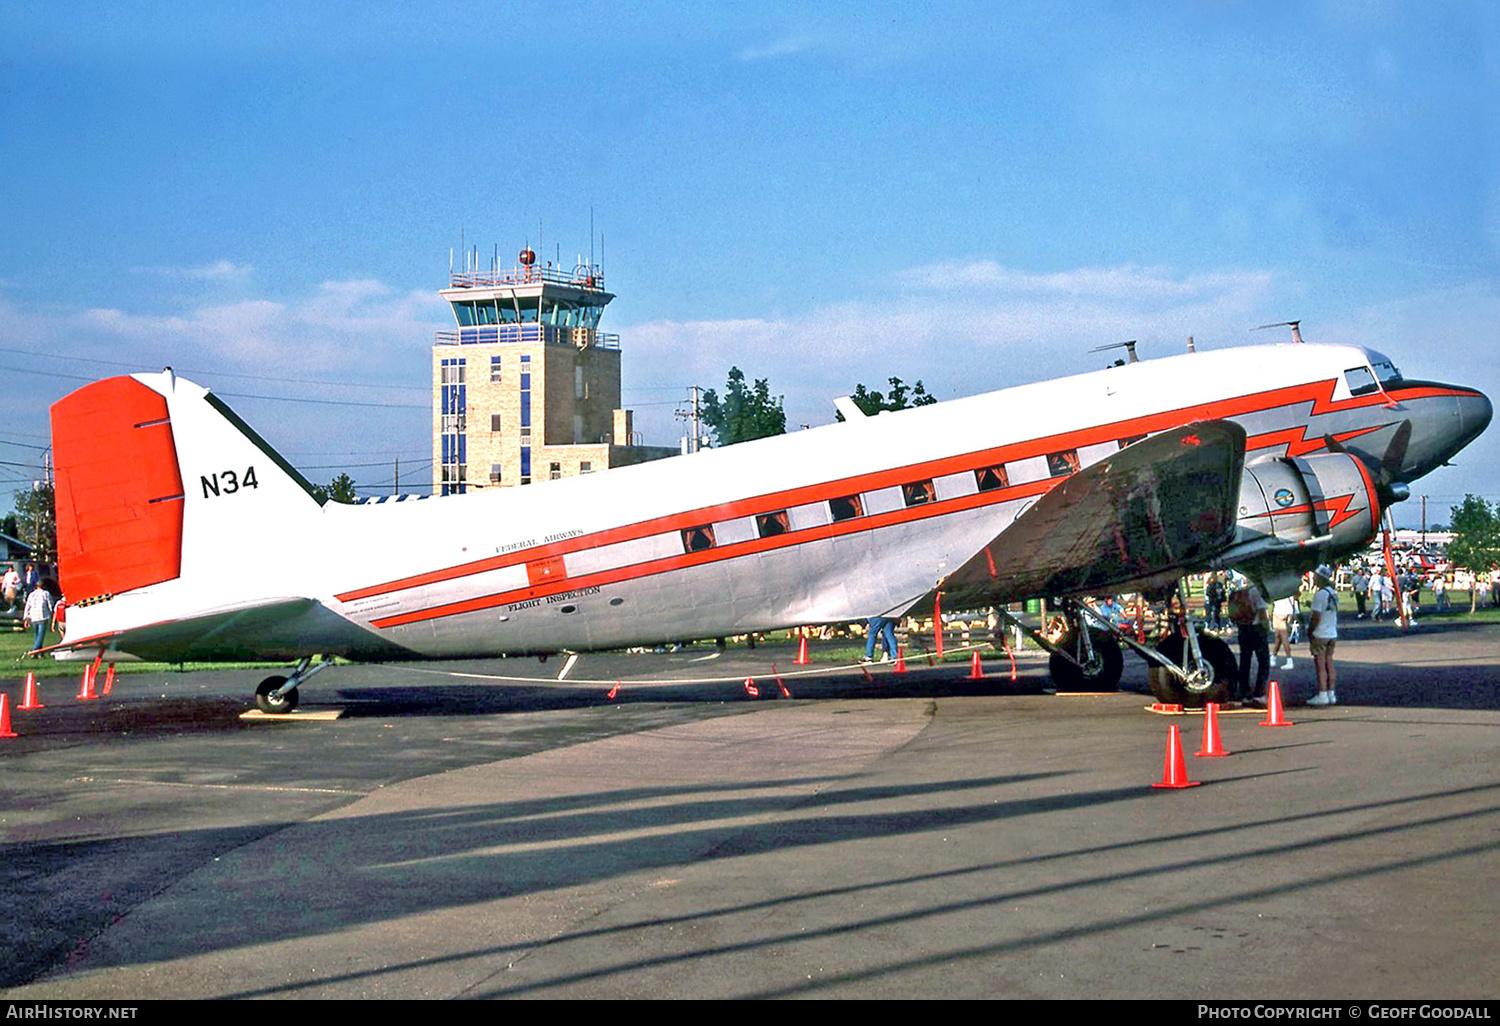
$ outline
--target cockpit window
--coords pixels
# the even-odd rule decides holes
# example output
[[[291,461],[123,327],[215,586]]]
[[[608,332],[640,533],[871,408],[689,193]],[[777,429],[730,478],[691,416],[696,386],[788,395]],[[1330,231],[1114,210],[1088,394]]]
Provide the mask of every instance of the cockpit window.
[[[1379,387],[1375,377],[1370,368],[1366,367],[1357,367],[1345,370],[1345,377],[1352,395],[1358,396],[1376,391]]]
[[[1382,385],[1390,384],[1401,380],[1401,375],[1399,371],[1391,362],[1383,360],[1372,363],[1371,367]]]

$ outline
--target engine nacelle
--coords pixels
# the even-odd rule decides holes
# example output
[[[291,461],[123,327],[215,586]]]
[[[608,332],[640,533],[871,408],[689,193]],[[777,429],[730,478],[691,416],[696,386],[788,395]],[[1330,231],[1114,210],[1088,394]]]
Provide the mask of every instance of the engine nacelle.
[[[1299,458],[1269,457],[1248,464],[1243,468],[1235,545],[1215,561],[1220,565],[1237,567],[1260,581],[1270,599],[1295,593],[1301,575],[1321,562],[1333,562],[1345,554],[1363,549],[1377,532],[1381,510],[1376,488],[1367,467],[1355,456],[1345,453],[1331,453]]]

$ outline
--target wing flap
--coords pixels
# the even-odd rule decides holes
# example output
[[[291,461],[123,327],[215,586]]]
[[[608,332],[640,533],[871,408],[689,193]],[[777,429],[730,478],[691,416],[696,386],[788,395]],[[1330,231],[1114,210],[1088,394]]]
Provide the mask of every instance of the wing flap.
[[[1210,421],[1157,433],[1061,481],[943,583],[944,603],[989,604],[1031,597],[1139,590],[1168,581],[1232,544],[1235,530],[1246,437],[1243,429],[1228,421]]]

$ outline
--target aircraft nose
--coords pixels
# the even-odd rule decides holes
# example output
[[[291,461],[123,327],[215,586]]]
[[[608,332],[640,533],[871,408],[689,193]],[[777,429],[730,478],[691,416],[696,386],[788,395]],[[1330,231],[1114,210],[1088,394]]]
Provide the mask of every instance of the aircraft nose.
[[[1461,430],[1465,444],[1478,437],[1492,421],[1493,407],[1490,400],[1483,393],[1473,392],[1462,396],[1457,399]]]

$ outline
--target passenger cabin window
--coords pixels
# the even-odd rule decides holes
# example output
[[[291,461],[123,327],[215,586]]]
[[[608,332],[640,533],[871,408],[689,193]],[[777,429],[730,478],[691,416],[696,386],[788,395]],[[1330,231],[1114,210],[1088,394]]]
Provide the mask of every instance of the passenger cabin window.
[[[1003,465],[978,469],[975,473],[978,490],[982,492],[1004,488],[1009,486],[1008,474]]]
[[[859,517],[863,515],[862,503],[858,495],[832,499],[829,503],[831,518],[833,522],[838,522]]]
[[[1048,454],[1047,461],[1050,475],[1054,477],[1059,476],[1065,476],[1077,472],[1080,468],[1080,460],[1076,450],[1071,449],[1056,453]]]
[[[757,534],[762,538],[775,536],[787,533],[789,526],[788,514],[785,510],[775,512],[756,515]]]
[[[903,485],[902,489],[905,505],[909,507],[934,501],[936,497],[933,483],[930,479]]]
[[[711,525],[689,528],[682,531],[685,551],[690,553],[702,551],[712,548],[715,544],[714,532]]]
[[[1366,367],[1357,367],[1345,370],[1345,377],[1351,394],[1356,396],[1371,393],[1377,391],[1379,386],[1371,369]]]

